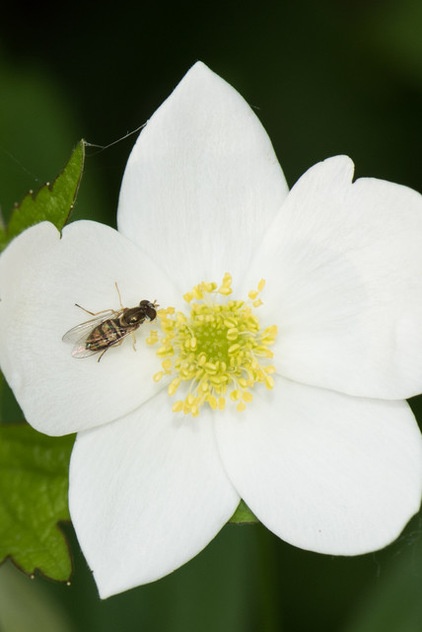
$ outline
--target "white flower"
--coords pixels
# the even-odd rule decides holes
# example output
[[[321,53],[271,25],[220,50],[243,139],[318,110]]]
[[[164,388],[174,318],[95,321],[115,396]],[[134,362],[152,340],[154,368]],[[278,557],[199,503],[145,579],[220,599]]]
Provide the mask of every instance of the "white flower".
[[[323,553],[353,555],[379,549],[395,539],[420,504],[422,479],[422,443],[418,426],[405,399],[422,391],[422,202],[419,193],[386,181],[363,178],[352,184],[353,163],[342,155],[313,166],[289,192],[268,138],[256,117],[239,94],[201,63],[196,64],[146,125],[130,157],[122,185],[118,216],[119,232],[94,222],[78,221],[64,228],[62,239],[52,224],[40,223],[15,239],[0,260],[0,364],[30,424],[50,435],[78,432],[70,469],[70,506],[74,527],[103,598],[161,577],[183,564],[205,547],[233,514],[241,497],[268,529],[295,546]],[[116,281],[125,306],[134,307],[141,299],[157,300],[163,310],[159,321],[140,326],[135,353],[130,337],[97,362],[98,356],[75,360],[61,336],[86,318],[75,303],[93,312],[119,307]]]

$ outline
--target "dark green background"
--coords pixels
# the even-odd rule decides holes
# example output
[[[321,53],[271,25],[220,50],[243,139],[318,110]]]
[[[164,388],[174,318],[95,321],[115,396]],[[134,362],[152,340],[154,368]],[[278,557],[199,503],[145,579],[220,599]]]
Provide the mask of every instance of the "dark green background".
[[[377,176],[421,189],[422,39],[422,4],[419,0],[381,1],[300,1],[259,2],[232,0],[225,2],[127,2],[14,5],[0,26],[0,203],[5,216],[26,191],[54,178],[64,165],[74,144],[82,137],[94,144],[106,146],[145,122],[196,59],[201,59],[238,89],[254,108],[269,133],[290,186],[313,163],[337,153],[348,153],[356,163],[356,176]],[[71,587],[55,585],[41,579],[19,585],[19,601],[30,613],[33,596],[51,610],[55,601],[68,627],[50,627],[55,632],[70,630],[81,632],[178,631],[260,632],[277,630],[291,632],[420,632],[422,628],[422,550],[420,517],[414,519],[397,543],[383,551],[355,558],[334,558],[301,551],[280,541],[262,527],[226,527],[206,550],[188,565],[159,582],[101,602],[69,527],[76,568]],[[90,148],[75,217],[91,217],[114,225],[120,181],[135,135],[105,150]],[[13,572],[3,566],[2,574]]]

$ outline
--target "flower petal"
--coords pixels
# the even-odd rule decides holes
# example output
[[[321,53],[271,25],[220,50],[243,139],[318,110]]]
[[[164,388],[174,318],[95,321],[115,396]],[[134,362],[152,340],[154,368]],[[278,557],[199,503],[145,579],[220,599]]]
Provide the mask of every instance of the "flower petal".
[[[144,323],[137,332],[137,354],[133,350],[131,336],[118,348],[109,350],[102,360],[98,362],[98,355],[78,360],[71,356],[72,347],[62,341],[63,334],[71,328],[94,317],[75,307],[75,302],[94,312],[111,308],[119,310],[119,299],[114,284],[117,280],[125,306],[136,306],[142,298],[174,301],[173,288],[162,272],[129,241],[112,229],[97,223],[84,221],[71,224],[63,230],[63,239],[51,223],[43,223],[29,229],[13,241],[0,258],[0,361],[2,369],[28,420],[37,429],[48,434],[66,434],[108,422],[137,407],[161,388],[153,382],[152,376],[160,365],[154,351],[145,344],[144,339],[151,326]]]
[[[412,413],[406,402],[361,399],[302,385],[277,377],[274,391],[260,398],[259,393],[240,418],[226,416],[218,419],[217,434],[221,454],[227,473],[241,496],[259,519],[282,539],[301,548],[327,554],[357,555],[384,547],[396,538],[412,515],[418,511],[422,489],[422,444],[421,435]]]
[[[251,109],[237,92],[199,61],[190,70],[171,95],[156,112],[141,133],[127,164],[120,195],[118,221],[119,230],[142,247],[179,285],[181,291],[185,292],[201,280],[219,281],[226,270],[237,276],[244,271],[265,230],[287,194],[287,185],[267,134]]]
[[[364,178],[352,184],[353,164],[346,156],[338,156],[318,164],[309,170],[294,187],[266,236],[251,269],[254,281],[263,276],[267,281],[262,314],[277,314],[280,335],[274,348],[277,368],[280,374],[293,380],[365,397],[405,399],[422,391],[422,196],[409,188],[381,180]]]
[[[239,499],[224,471],[219,457],[210,415],[201,417],[201,422],[177,418],[171,413],[167,396],[161,393],[125,418],[100,428],[78,434],[71,461],[69,495],[71,515],[81,547],[93,572],[102,598],[157,579],[171,572],[200,552],[214,537],[235,511]]]

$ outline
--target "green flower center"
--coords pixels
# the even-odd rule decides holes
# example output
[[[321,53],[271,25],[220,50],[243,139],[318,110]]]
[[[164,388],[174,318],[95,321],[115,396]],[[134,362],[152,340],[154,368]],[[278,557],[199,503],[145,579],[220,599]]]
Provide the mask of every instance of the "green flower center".
[[[219,288],[216,283],[202,282],[183,297],[191,309],[189,313],[177,312],[172,308],[160,310],[158,316],[162,332],[152,331],[147,340],[148,344],[160,344],[156,354],[162,358],[162,370],[153,377],[157,382],[165,376],[173,376],[168,388],[169,395],[174,396],[179,389],[184,391],[184,398],[175,401],[173,411],[197,416],[202,405],[207,404],[214,410],[225,408],[227,400],[234,402],[238,411],[242,411],[253,398],[251,391],[257,383],[262,383],[269,389],[273,388],[274,367],[270,364],[273,354],[269,348],[275,341],[277,330],[275,324],[262,330],[254,310],[263,303],[259,297],[266,283],[261,279],[257,289],[249,292],[247,302],[228,298],[232,292],[232,277],[226,273]]]

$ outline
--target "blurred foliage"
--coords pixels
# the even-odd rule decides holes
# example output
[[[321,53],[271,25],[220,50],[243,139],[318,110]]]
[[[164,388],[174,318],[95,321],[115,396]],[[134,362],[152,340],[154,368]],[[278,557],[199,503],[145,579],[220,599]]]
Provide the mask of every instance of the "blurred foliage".
[[[351,625],[346,627],[345,632],[384,632],[388,631],[407,632],[415,632],[421,628],[422,616],[421,582],[422,576],[422,541],[420,529],[406,540],[397,551],[392,563],[380,577],[377,583],[371,590],[357,610]]]
[[[32,630],[37,630],[41,632],[76,632],[76,628],[70,624],[64,608],[59,606],[56,601],[49,596],[48,586],[43,585],[39,582],[32,582],[9,563],[5,563],[0,568],[0,631],[5,632],[28,632]]]
[[[366,29],[366,37],[374,53],[380,56],[398,78],[413,86],[419,93],[422,88],[422,3],[417,0],[402,0],[398,2],[392,2],[386,3],[385,8],[377,11],[375,15],[376,19],[369,22]]]
[[[8,221],[16,204],[31,190],[37,191],[47,182],[51,182],[67,162],[70,151],[83,136],[80,132],[76,114],[71,105],[71,100],[65,97],[65,87],[58,81],[54,81],[43,66],[31,59],[25,63],[13,62],[5,52],[0,35],[0,207],[4,224]],[[105,221],[104,209],[106,205],[103,200],[101,184],[95,170],[91,168],[84,178],[78,194],[78,201],[73,213],[73,219],[88,216],[99,221]]]
[[[312,164],[335,153],[347,153],[355,160],[357,176],[377,176],[421,189],[420,151],[422,98],[422,4],[417,0],[228,0],[224,2],[137,3],[131,2],[76,3],[68,20],[58,19],[57,6],[46,2],[25,6],[24,20],[20,5],[11,5],[0,27],[0,203],[6,217],[17,199],[53,177],[66,161],[70,148],[82,137],[95,144],[109,145],[146,121],[191,65],[199,58],[235,86],[254,108],[268,131],[290,185]],[[227,526],[196,559],[164,579],[101,602],[70,527],[66,528],[75,554],[75,570],[72,587],[48,583],[41,579],[27,583],[21,599],[27,604],[40,583],[63,609],[77,632],[168,632],[189,631],[252,632],[421,632],[422,579],[421,520],[417,515],[396,543],[374,554],[347,559],[314,554],[287,545],[260,526]],[[134,135],[105,150],[88,148],[86,170],[75,215],[114,223],[120,181]],[[421,399],[411,401],[418,419],[422,419]],[[2,632],[17,632],[12,628],[2,627]],[[5,589],[0,580],[0,597]]]

